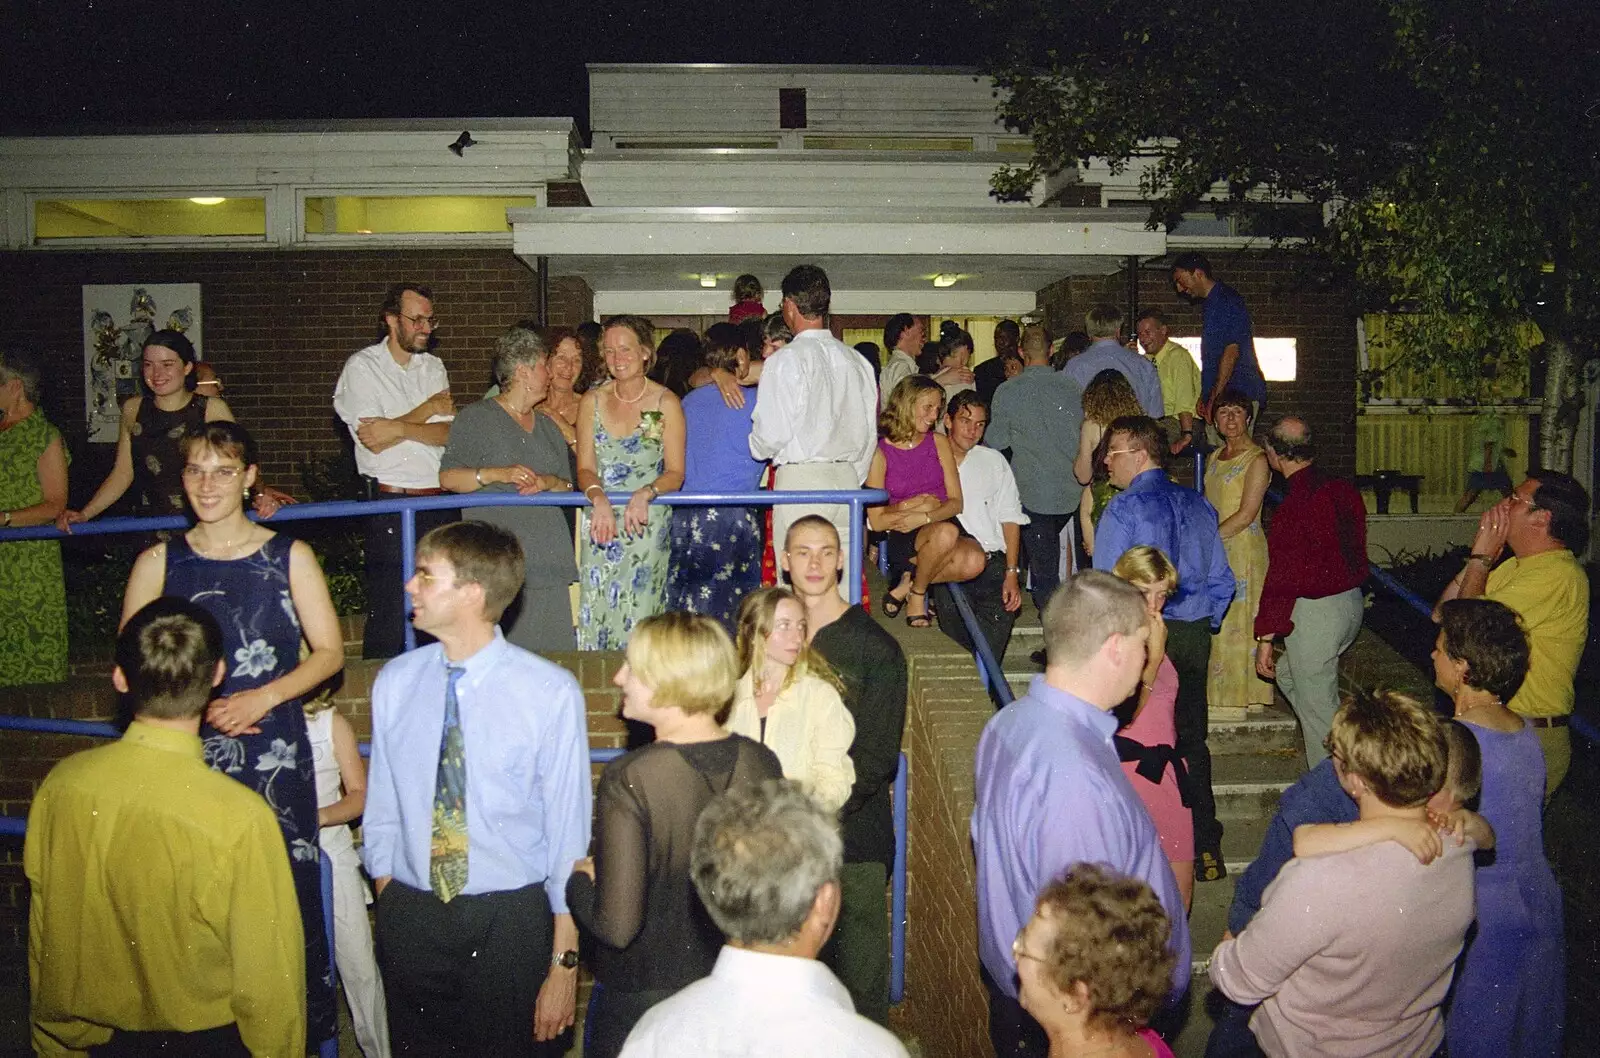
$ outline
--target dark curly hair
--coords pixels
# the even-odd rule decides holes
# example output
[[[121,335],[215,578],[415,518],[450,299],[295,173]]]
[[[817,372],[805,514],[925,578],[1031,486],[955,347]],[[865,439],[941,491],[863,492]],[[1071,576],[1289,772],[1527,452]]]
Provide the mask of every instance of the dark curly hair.
[[[1484,598],[1451,599],[1439,607],[1439,621],[1446,653],[1451,659],[1468,663],[1464,679],[1468,686],[1494,694],[1504,703],[1510,702],[1524,682],[1530,661],[1529,641],[1517,614],[1500,602]]]
[[[1146,1024],[1169,995],[1175,956],[1168,948],[1172,925],[1154,892],[1145,882],[1113,873],[1097,864],[1076,864],[1039,894],[1036,912],[1054,926],[1040,959],[1047,978],[1064,993],[1081,981],[1088,993],[1090,1023],[1099,1027],[1136,1029]]]

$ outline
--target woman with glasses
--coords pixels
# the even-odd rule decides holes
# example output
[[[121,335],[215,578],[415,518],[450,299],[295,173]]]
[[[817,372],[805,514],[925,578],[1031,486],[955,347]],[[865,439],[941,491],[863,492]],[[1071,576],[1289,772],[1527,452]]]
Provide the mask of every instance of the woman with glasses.
[[[209,704],[200,731],[206,763],[257,791],[274,811],[285,840],[301,912],[306,950],[309,1039],[328,1039],[335,1031],[332,978],[324,928],[318,850],[319,829],[314,764],[301,701],[343,668],[343,636],[317,559],[307,544],[287,538],[245,518],[243,497],[258,475],[255,442],[248,432],[233,422],[211,422],[183,436],[177,446],[185,495],[197,521],[192,528],[144,551],[136,560],[125,593],[122,622],[163,594],[187,599],[209,610],[222,629],[226,668],[218,697]]]
[[[1049,1040],[1049,1058],[1172,1058],[1174,1052],[1146,1024],[1163,1004],[1170,989],[1174,957],[1167,944],[1172,928],[1159,900],[1145,882],[1117,875],[1098,865],[1078,863],[1040,893],[1035,912],[1013,943],[1021,1006],[1040,1024]]]

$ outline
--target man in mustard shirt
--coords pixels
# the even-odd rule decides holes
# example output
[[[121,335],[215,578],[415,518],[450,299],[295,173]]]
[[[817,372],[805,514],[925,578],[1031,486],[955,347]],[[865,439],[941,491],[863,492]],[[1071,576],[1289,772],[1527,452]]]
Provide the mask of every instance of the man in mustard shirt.
[[[1584,569],[1575,556],[1587,546],[1590,499],[1584,487],[1565,473],[1535,469],[1509,496],[1484,513],[1464,568],[1446,588],[1439,602],[1454,598],[1486,597],[1503,603],[1518,614],[1529,637],[1532,655],[1526,680],[1508,707],[1535,727],[1545,754],[1547,799],[1565,775],[1571,759],[1569,719],[1574,707],[1574,678],[1588,633],[1589,585]],[[1508,546],[1513,557],[1494,566]]]
[[[33,1046],[40,1055],[155,1053],[298,1057],[305,1053],[306,999],[302,927],[285,848],[273,811],[257,793],[204,765],[198,730],[201,713],[225,674],[219,629],[206,611],[187,601],[164,596],[137,612],[119,635],[112,683],[133,701],[134,720],[116,743],[76,753],[53,768],[32,801],[23,862],[30,885],[29,962]]]

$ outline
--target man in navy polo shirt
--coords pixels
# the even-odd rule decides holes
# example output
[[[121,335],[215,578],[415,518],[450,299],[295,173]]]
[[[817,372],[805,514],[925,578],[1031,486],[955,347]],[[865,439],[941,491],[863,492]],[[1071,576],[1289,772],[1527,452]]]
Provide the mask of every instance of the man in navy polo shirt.
[[[1211,409],[1222,392],[1229,388],[1238,389],[1256,403],[1251,421],[1258,421],[1259,413],[1266,402],[1265,382],[1254,349],[1252,320],[1241,296],[1234,288],[1214,278],[1211,265],[1205,254],[1187,251],[1175,258],[1172,268],[1174,286],[1180,294],[1203,301],[1201,365],[1201,399],[1195,412],[1210,425],[1212,421]],[[1176,414],[1176,409],[1167,409],[1167,413]],[[1213,443],[1221,442],[1213,434]]]

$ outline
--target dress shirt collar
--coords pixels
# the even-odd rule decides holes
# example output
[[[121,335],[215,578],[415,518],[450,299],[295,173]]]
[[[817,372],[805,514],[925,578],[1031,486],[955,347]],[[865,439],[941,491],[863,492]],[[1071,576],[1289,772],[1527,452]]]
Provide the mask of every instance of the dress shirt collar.
[[[497,624],[493,630],[493,639],[478,651],[463,660],[450,661],[444,654],[442,645],[440,649],[440,657],[444,667],[460,667],[466,670],[462,678],[467,684],[477,684],[494,668],[508,648],[502,631]]]
[[[173,753],[198,760],[203,760],[202,742],[197,733],[176,730],[143,722],[135,718],[122,736],[122,740],[146,748]]]
[[[1137,475],[1123,492],[1141,491],[1158,487],[1167,480],[1165,473],[1161,468],[1151,468]]]
[[[842,1009],[854,1011],[847,992],[830,970],[814,959],[754,951],[725,944],[720,951],[711,976],[731,987],[759,981],[761,989],[793,994],[805,994],[832,1001]]]
[[[1118,722],[1114,713],[1101,709],[1071,693],[1050,685],[1044,674],[1034,676],[1029,688],[1028,695],[1050,708],[1066,714],[1070,718],[1089,727],[1098,735],[1109,741],[1117,730]]]

